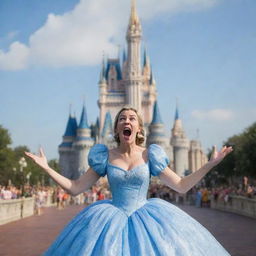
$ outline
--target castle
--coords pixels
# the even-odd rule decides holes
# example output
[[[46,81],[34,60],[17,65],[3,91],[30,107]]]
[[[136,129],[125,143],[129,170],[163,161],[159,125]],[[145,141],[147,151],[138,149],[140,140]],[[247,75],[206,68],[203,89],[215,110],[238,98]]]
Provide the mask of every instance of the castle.
[[[124,50],[122,58],[113,59],[108,58],[106,64],[104,58],[103,59],[99,82],[99,97],[98,101],[99,113],[99,117],[94,125],[89,126],[88,123],[85,104],[83,107],[79,124],[77,124],[76,118],[70,114],[62,142],[59,146],[59,162],[61,171],[64,176],[72,179],[76,179],[88,169],[87,157],[90,149],[95,143],[105,143],[109,148],[113,148],[116,144],[113,138],[113,125],[112,121],[119,110],[125,105],[130,105],[137,109],[143,118],[144,123],[147,136],[146,141],[146,145],[154,143],[162,146],[171,160],[171,167],[178,175],[183,176],[200,168],[206,161],[206,157],[198,140],[190,140],[186,137],[178,111],[176,107],[175,118],[170,140],[166,135],[164,126],[157,103],[157,90],[149,58],[145,50],[142,62],[141,57],[141,49],[142,29],[140,21],[136,10],[135,1],[132,0],[131,10],[129,22],[126,34],[127,47],[127,51]]]

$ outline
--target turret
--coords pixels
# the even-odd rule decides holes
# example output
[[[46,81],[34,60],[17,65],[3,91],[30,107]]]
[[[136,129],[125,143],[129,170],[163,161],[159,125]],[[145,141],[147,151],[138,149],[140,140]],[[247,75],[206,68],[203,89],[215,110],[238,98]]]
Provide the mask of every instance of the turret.
[[[143,67],[143,69],[142,73],[145,79],[146,78],[147,80],[151,80],[150,79],[152,75],[151,67],[150,65],[150,61],[148,56],[146,52],[146,49],[144,49]]]
[[[176,173],[180,176],[184,176],[185,169],[186,170],[188,170],[189,166],[188,159],[189,141],[186,136],[182,126],[182,122],[179,116],[178,107],[176,107],[175,118],[173,127],[171,133],[171,139],[170,143],[173,148],[174,162],[174,169]]]
[[[164,148],[166,148],[168,144],[168,141],[166,135],[165,136],[164,124],[162,120],[158,106],[157,101],[155,101],[154,106],[153,114],[153,118],[151,123],[149,126],[149,134],[147,138],[147,146],[149,146],[151,144],[157,144]]]
[[[136,108],[140,113],[141,107],[141,88],[142,84],[141,77],[141,60],[140,47],[142,34],[141,25],[137,13],[135,4],[135,0],[132,0],[131,11],[126,37],[128,47],[127,68],[127,72],[125,77],[126,99],[126,104],[130,105]]]
[[[203,166],[207,161],[207,158],[202,148],[201,144],[199,140],[199,132],[197,129],[197,138],[190,141],[189,156],[189,169],[193,172],[197,170]]]
[[[62,175],[66,177],[71,178],[71,172],[70,172],[73,168],[72,164],[74,157],[74,155],[73,144],[75,140],[76,134],[77,125],[76,118],[71,116],[71,114],[70,113],[66,127],[65,133],[64,133],[62,142],[59,146],[59,149],[58,147],[60,157],[59,158],[59,162],[61,173]]]
[[[76,152],[76,160],[74,164],[75,165],[76,164],[74,173],[73,174],[73,179],[77,178],[85,172],[88,168],[88,164],[87,159],[90,148],[94,145],[94,141],[91,137],[91,130],[88,124],[86,109],[85,104],[83,107],[79,125],[77,129],[77,134],[76,139],[74,143],[74,148]]]

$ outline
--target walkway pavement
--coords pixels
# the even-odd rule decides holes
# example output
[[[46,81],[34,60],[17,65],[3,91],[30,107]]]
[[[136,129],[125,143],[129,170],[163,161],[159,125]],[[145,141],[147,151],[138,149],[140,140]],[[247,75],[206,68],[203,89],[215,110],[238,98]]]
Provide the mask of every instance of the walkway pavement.
[[[33,216],[14,222],[0,226],[0,256],[38,256],[47,248],[69,220],[83,208],[83,206],[69,206],[63,210],[59,210],[53,207],[50,208],[46,208],[41,216]],[[192,206],[185,206],[179,206],[196,219],[209,230],[224,247],[229,251],[232,256],[256,256],[256,220],[238,215],[205,208],[198,209]]]

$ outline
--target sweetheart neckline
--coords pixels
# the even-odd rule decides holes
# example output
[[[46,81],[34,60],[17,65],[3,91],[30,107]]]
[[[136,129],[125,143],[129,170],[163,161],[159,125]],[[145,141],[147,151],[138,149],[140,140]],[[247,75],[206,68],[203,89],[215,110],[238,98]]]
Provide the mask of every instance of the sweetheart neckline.
[[[149,161],[145,162],[136,166],[131,169],[126,170],[123,168],[113,164],[109,162],[108,161],[108,165],[113,167],[116,168],[117,168],[125,172],[129,172],[133,171],[138,168],[143,166],[148,165]]]

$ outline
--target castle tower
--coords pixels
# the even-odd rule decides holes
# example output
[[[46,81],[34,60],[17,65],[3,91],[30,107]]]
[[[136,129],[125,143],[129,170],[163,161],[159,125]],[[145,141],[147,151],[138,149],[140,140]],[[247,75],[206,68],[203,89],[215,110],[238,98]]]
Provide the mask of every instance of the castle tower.
[[[201,144],[198,138],[190,141],[189,158],[189,170],[191,170],[193,172],[197,170],[203,166],[207,161],[207,157],[203,151]],[[197,133],[197,137],[199,137],[199,136]],[[196,132],[198,133],[198,131]]]
[[[124,78],[125,82],[126,94],[126,104],[133,106],[135,108],[141,113],[141,99],[142,101],[141,92],[142,83],[141,70],[141,61],[140,56],[141,56],[140,52],[142,33],[141,25],[137,13],[135,4],[135,0],[132,1],[130,18],[126,36],[128,50],[127,63],[127,71]]]
[[[202,154],[201,145],[199,141],[195,140],[191,140],[190,142],[189,159],[189,169],[193,172],[199,169],[202,165]]]
[[[149,134],[147,138],[147,146],[149,146],[151,144],[157,144],[161,146],[161,147],[165,149],[167,147],[168,143],[167,137],[166,137],[164,128],[164,124],[160,115],[160,112],[158,107],[157,100],[154,105],[153,118],[151,123],[149,126]]]
[[[68,178],[73,178],[72,176],[72,172],[69,171],[73,169],[73,165],[75,158],[75,151],[74,151],[72,146],[76,136],[77,123],[76,118],[71,116],[71,114],[70,113],[69,117],[64,135],[63,136],[63,140],[58,149],[59,153],[59,162],[61,173],[64,176]]]
[[[81,117],[79,125],[77,129],[77,135],[73,145],[74,149],[76,153],[76,160],[73,164],[73,178],[76,179],[88,169],[88,160],[87,162],[88,155],[90,148],[94,145],[94,141],[91,137],[91,130],[89,127],[87,119],[87,115],[85,106],[84,104],[82,111]]]
[[[181,119],[179,118],[178,107],[176,107],[175,119],[173,127],[171,133],[171,139],[170,143],[173,148],[174,164],[174,171],[180,176],[184,176],[184,173],[186,169],[187,171],[189,167],[188,156],[189,145],[189,141],[187,138],[183,129]]]
[[[109,112],[113,121],[117,112],[125,105],[130,105],[136,108],[142,116],[145,125],[148,126],[152,119],[153,106],[157,96],[156,91],[156,85],[153,76],[148,55],[145,49],[143,63],[141,63],[141,45],[142,31],[140,21],[136,9],[135,0],[132,0],[130,17],[126,35],[127,45],[127,52],[124,48],[123,53],[122,60],[121,62],[119,56],[116,58],[108,58],[106,63],[103,61],[99,84],[99,97],[98,104],[100,112],[100,117],[99,121],[100,125],[100,135],[102,132],[104,125],[106,113]]]

